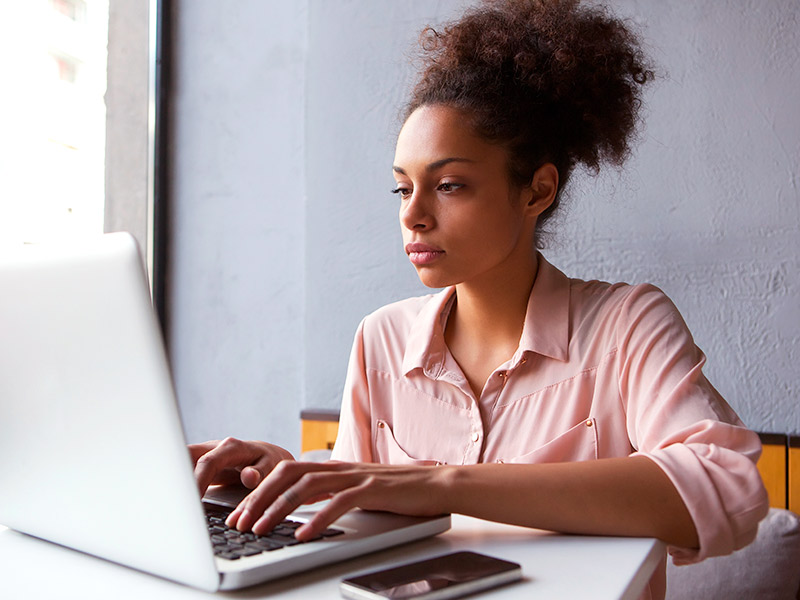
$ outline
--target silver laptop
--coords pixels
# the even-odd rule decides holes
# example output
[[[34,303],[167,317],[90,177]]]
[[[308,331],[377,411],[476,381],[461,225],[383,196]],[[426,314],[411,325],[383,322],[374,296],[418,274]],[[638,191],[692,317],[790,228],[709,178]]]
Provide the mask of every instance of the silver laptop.
[[[450,527],[450,517],[420,518],[353,510],[333,524],[329,536],[310,543],[272,547],[261,539],[264,551],[254,552],[258,545],[242,539],[220,549],[221,539],[235,534],[217,529],[209,533],[208,512],[219,524],[226,500],[216,497],[211,511],[199,499],[157,320],[154,315],[138,249],[131,235],[120,232],[69,244],[27,246],[18,250],[0,249],[0,523],[18,531],[162,577],[207,590],[236,589],[442,532]],[[312,512],[300,511],[290,518],[303,522]]]

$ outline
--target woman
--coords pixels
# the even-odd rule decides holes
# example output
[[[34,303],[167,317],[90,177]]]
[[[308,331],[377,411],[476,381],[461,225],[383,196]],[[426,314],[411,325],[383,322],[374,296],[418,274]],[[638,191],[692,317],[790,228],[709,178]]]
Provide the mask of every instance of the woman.
[[[701,373],[704,358],[672,303],[655,287],[570,280],[538,254],[544,227],[558,206],[565,185],[577,164],[596,171],[603,163],[622,164],[635,128],[642,87],[653,77],[633,34],[606,12],[570,0],[486,2],[440,32],[428,29],[422,38],[427,62],[409,103],[398,139],[393,167],[405,250],[423,283],[442,292],[389,305],[366,317],[355,333],[333,463],[295,463],[285,450],[260,442],[229,440],[192,446],[199,486],[238,480],[254,490],[230,516],[229,525],[263,534],[304,501],[331,498],[325,508],[295,535],[307,540],[353,506],[419,515],[454,513],[563,532],[657,537],[667,542],[677,561],[689,562],[732,551],[751,541],[768,505],[755,464],[761,446]],[[651,582],[650,595],[663,596],[663,571]]]

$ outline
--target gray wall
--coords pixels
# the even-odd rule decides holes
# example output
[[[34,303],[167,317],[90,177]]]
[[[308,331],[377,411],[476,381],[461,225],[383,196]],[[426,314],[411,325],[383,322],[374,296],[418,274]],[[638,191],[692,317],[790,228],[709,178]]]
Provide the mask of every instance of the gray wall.
[[[424,291],[402,252],[390,168],[399,112],[412,72],[407,61],[420,26],[454,15],[467,2],[418,0],[307,0],[303,2],[236,2],[236,10],[219,12],[217,2],[183,0],[176,9],[178,55],[174,121],[171,355],[190,440],[232,435],[273,440],[297,452],[301,408],[338,406],[352,334],[361,316],[387,302]],[[753,429],[800,433],[798,350],[800,346],[800,206],[797,189],[800,166],[799,4],[794,0],[655,3],[643,0],[615,0],[616,11],[644,27],[650,51],[663,72],[647,97],[647,125],[637,152],[624,171],[575,178],[571,200],[546,256],[570,275],[633,282],[650,281],[662,287],[676,302],[708,357],[707,374]]]
[[[176,61],[175,66],[171,195],[173,199],[169,322],[170,354],[188,437],[191,441],[233,435],[244,438],[268,439],[295,450],[299,437],[298,415],[303,395],[303,370],[305,162],[304,123],[307,4],[303,2],[238,1],[221,11],[218,2],[187,0],[174,3]]]

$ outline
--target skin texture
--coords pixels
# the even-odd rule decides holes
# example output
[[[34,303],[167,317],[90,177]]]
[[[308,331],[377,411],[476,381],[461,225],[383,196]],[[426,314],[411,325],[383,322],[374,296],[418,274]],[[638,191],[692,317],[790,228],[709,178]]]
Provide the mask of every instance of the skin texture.
[[[210,484],[238,480],[255,489],[228,518],[229,526],[264,534],[301,504],[327,498],[331,501],[295,534],[301,540],[309,539],[347,511],[356,507],[415,515],[434,515],[450,512],[543,529],[574,533],[657,537],[674,546],[697,547],[697,531],[684,504],[668,477],[652,460],[642,456],[573,463],[518,465],[493,464],[431,467],[339,463],[303,463],[292,461],[285,451],[266,443],[229,440],[192,447],[201,492]],[[465,375],[478,398],[489,374],[515,352],[523,327],[527,302],[537,272],[534,245],[537,218],[552,202],[558,188],[558,172],[551,164],[541,165],[529,185],[518,188],[509,185],[505,148],[486,142],[464,126],[465,116],[454,108],[438,105],[420,107],[409,117],[399,135],[393,169],[397,181],[404,246],[419,244],[432,251],[412,257],[421,280],[431,286],[455,285],[457,300],[444,333],[449,348]]]

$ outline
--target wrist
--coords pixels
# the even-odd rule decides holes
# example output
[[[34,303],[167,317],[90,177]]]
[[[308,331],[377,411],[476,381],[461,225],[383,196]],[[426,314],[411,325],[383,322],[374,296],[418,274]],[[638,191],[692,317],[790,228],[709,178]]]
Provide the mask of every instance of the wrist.
[[[460,500],[462,500],[463,493],[462,485],[464,477],[464,468],[461,466],[441,466],[437,467],[433,467],[433,486],[435,490],[434,497],[439,499],[437,508],[441,514],[450,513],[462,513],[463,511]]]

